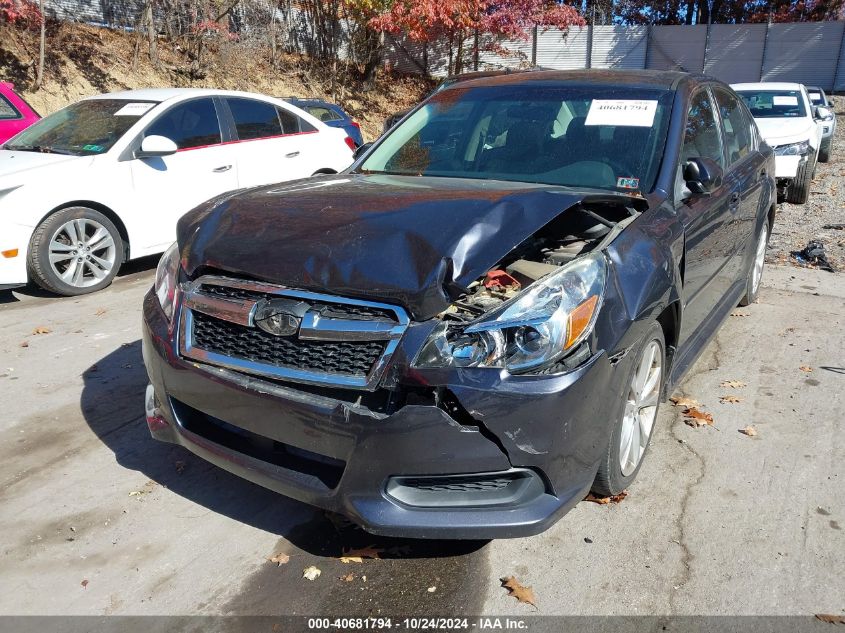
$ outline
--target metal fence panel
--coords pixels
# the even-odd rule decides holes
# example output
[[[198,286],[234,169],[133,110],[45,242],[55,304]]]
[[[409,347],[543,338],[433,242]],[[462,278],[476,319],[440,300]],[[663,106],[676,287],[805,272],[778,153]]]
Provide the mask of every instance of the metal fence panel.
[[[482,42],[482,49],[479,53],[479,70],[492,70],[506,68],[519,68],[531,64],[533,43],[531,39],[525,40],[512,40],[488,41]],[[502,53],[491,50],[483,50],[495,45],[502,47],[508,53]]]
[[[844,22],[770,24],[765,57],[763,65],[763,81],[781,81],[796,82],[818,86],[826,90],[832,89],[835,80],[837,56],[842,39]]]
[[[561,31],[556,29],[550,29],[546,32],[538,31],[536,60],[538,66],[563,70],[587,68],[587,49],[589,41],[589,27],[573,27],[568,30],[564,38]]]
[[[592,51],[590,57],[592,68],[639,69],[645,68],[646,54],[648,43],[647,39],[648,27],[644,26],[593,26],[593,32]]]
[[[834,90],[839,91],[845,91],[845,31],[843,37],[840,43],[840,47],[837,64],[837,72],[834,85]]]
[[[706,57],[705,73],[715,77],[727,83],[756,82],[760,80],[767,28],[767,24],[751,24],[747,25],[711,25]]]
[[[681,70],[689,72],[701,72],[704,66],[704,54],[707,35],[707,25],[680,26],[666,25],[664,26],[652,26],[649,43],[648,68],[662,70]]]

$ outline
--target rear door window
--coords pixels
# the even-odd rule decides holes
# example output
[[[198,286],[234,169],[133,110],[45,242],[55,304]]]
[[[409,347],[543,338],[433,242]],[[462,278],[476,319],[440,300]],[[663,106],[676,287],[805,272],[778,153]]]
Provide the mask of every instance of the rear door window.
[[[279,136],[284,134],[277,107],[272,104],[252,99],[242,98],[228,98],[227,100],[235,125],[239,140],[249,140]]]
[[[730,165],[740,160],[752,151],[752,136],[740,100],[722,89],[714,88],[714,95],[720,112],[722,129]]]
[[[20,114],[14,106],[0,93],[0,120],[8,120],[21,118]]]
[[[175,142],[179,149],[189,149],[218,144],[222,141],[219,123],[214,104],[212,98],[200,98],[176,105],[159,117],[145,132],[145,137],[156,135],[164,136]]]
[[[292,134],[316,131],[315,127],[300,117],[289,111],[278,106],[277,110],[284,134]]]

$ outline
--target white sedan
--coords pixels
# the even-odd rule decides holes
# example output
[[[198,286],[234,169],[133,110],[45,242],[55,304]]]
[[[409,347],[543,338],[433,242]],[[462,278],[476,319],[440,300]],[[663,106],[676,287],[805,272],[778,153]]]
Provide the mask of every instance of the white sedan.
[[[784,196],[789,203],[804,204],[807,200],[820,149],[821,134],[816,122],[814,109],[803,85],[795,83],[762,82],[735,84],[731,86],[746,102],[764,140],[774,149],[778,190],[780,196]]]
[[[176,222],[182,215],[208,199],[233,190],[340,171],[352,163],[354,142],[341,130],[332,128],[283,100],[249,93],[195,89],[152,89],[106,94],[80,101],[45,118],[0,146],[0,289],[23,285],[30,279],[46,289],[62,295],[79,295],[107,287],[124,261],[164,251],[175,239]]]

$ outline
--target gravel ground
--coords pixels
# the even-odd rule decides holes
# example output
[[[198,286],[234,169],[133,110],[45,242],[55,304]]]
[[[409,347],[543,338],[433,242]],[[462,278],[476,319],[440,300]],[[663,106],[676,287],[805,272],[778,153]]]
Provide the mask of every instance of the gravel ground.
[[[812,186],[809,201],[804,205],[781,204],[769,246],[769,262],[776,263],[798,265],[790,256],[790,252],[803,249],[811,239],[823,242],[828,259],[838,273],[845,270],[845,230],[823,229],[825,225],[845,223],[845,188],[841,179],[845,173],[845,97],[837,97],[835,101],[835,108],[838,118],[838,126],[829,162],[818,164]]]

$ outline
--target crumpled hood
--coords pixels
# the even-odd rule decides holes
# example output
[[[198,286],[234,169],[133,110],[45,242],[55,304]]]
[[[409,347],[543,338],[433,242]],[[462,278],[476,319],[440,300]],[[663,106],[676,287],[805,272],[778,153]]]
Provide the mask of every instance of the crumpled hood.
[[[185,215],[178,224],[178,239],[186,272],[192,276],[208,270],[265,281],[295,288],[402,305],[418,320],[429,319],[446,308],[453,300],[449,296],[483,275],[519,244],[557,216],[589,195],[558,187],[496,181],[352,174],[305,180],[221,196]],[[606,192],[592,197],[629,201],[628,197]]]
[[[763,138],[772,147],[811,138],[815,135],[816,122],[803,118],[795,118],[780,117],[776,118],[759,118],[755,120]]]
[[[88,165],[92,157],[82,157],[59,154],[23,151],[0,150],[0,189],[5,188],[7,184],[11,186],[26,184],[34,180],[46,182],[47,172],[58,169],[66,170],[72,163]]]

